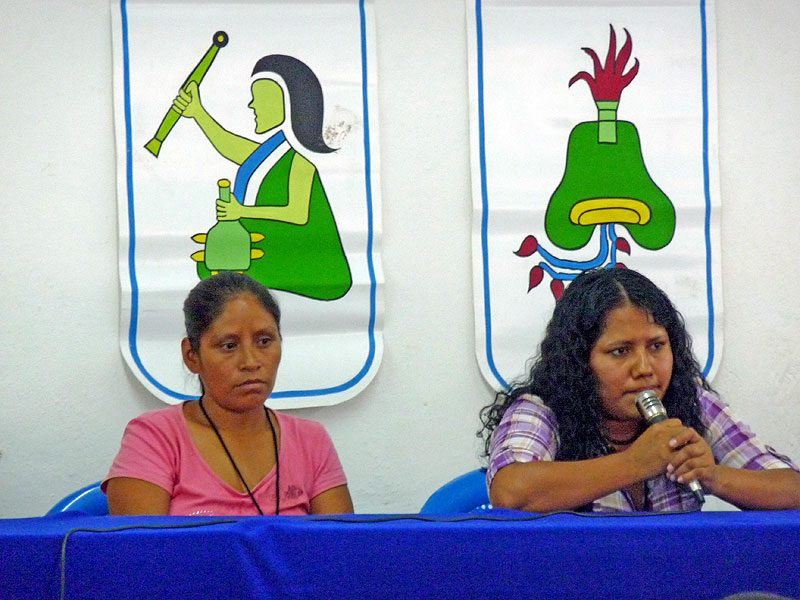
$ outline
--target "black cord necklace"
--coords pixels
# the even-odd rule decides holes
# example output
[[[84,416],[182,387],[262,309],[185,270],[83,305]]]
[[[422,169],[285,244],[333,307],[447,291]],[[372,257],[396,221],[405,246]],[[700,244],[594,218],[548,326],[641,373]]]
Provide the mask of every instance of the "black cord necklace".
[[[616,446],[625,446],[629,445],[633,442],[642,434],[643,430],[641,427],[630,437],[625,439],[615,439],[609,435],[604,431],[605,427],[603,427],[600,432],[603,439],[606,443]]]
[[[257,510],[260,516],[264,514],[233,458],[213,420],[211,419],[203,405],[203,399],[200,397],[199,404],[201,410],[208,421],[221,444],[239,478],[243,484]],[[277,438],[275,428],[270,418],[270,412],[268,408],[264,406],[267,422],[271,430],[276,466],[276,484],[275,488],[276,496],[275,514],[279,516],[280,504],[279,498],[280,486],[280,471]]]
[[[603,436],[606,441],[611,444],[621,446],[630,444],[637,439],[640,433],[638,432],[631,437],[624,440],[615,439],[609,436]]]

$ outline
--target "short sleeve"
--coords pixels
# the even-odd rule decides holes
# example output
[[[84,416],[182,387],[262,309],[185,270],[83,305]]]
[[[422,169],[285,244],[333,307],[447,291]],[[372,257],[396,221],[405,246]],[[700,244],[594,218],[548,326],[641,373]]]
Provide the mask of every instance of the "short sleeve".
[[[739,420],[733,413],[728,405],[712,392],[702,389],[700,397],[703,421],[707,428],[706,437],[715,459],[718,464],[736,468],[755,470],[779,468],[789,468],[799,471],[798,467],[787,456],[780,454],[760,441],[748,425]]]
[[[504,467],[515,462],[529,462],[535,460],[554,460],[558,448],[555,416],[549,408],[544,405],[540,399],[534,396],[523,396],[509,405],[492,436],[488,470],[487,471],[487,485],[491,486],[492,481],[498,471]]]
[[[100,486],[105,493],[108,480],[118,477],[127,477],[139,479],[155,484],[172,494],[176,482],[178,457],[177,432],[163,416],[164,410],[151,413],[147,413],[131,421],[127,426],[123,435],[119,452],[114,460],[107,476]]]
[[[313,480],[310,484],[308,490],[308,495],[310,499],[330,489],[346,484],[347,480],[337,452],[328,433],[320,423],[309,423],[310,431],[306,433],[307,438],[305,442],[311,447]]]

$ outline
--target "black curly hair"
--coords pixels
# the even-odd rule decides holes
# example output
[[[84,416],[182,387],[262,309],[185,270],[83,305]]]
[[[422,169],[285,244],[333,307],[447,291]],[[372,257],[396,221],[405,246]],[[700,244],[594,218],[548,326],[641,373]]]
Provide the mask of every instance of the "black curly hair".
[[[667,331],[673,356],[672,378],[662,401],[669,416],[677,418],[703,435],[706,429],[701,421],[697,386],[711,390],[692,352],[691,340],[682,317],[664,292],[645,276],[633,270],[624,268],[603,268],[584,272],[574,279],[555,306],[554,312],[526,379],[497,394],[494,401],[479,412],[483,426],[478,435],[484,437],[484,454],[489,455],[491,448],[491,435],[500,422],[508,406],[523,394],[535,394],[554,412],[557,421],[559,445],[555,460],[581,460],[605,455],[612,451],[601,433],[602,413],[596,378],[589,365],[590,351],[604,329],[609,311],[628,303],[652,313],[655,322]]]

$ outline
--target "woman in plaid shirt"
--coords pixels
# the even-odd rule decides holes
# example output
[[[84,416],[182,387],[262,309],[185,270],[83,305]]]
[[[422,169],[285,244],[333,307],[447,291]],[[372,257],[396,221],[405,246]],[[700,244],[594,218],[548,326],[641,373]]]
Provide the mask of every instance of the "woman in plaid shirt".
[[[789,459],[759,441],[747,425],[738,420],[707,383],[691,350],[691,341],[682,318],[663,291],[644,276],[630,269],[601,269],[584,272],[573,281],[558,302],[527,380],[499,394],[481,413],[489,462],[487,481],[493,506],[537,512],[572,509],[586,511],[671,511],[700,509],[700,503],[685,484],[697,480],[706,492],[744,509],[800,508],[800,469]],[[648,427],[635,405],[635,397],[644,390],[654,390],[671,418]]]

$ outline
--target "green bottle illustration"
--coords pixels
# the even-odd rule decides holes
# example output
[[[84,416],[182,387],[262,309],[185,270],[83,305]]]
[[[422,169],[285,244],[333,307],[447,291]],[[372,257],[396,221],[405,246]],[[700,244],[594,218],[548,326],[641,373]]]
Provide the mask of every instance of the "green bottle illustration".
[[[221,271],[245,271],[250,268],[251,256],[251,239],[250,234],[238,220],[219,221],[208,231],[205,243],[205,265],[213,273]],[[231,202],[230,181],[226,179],[220,179],[218,183],[219,199],[225,202]]]

